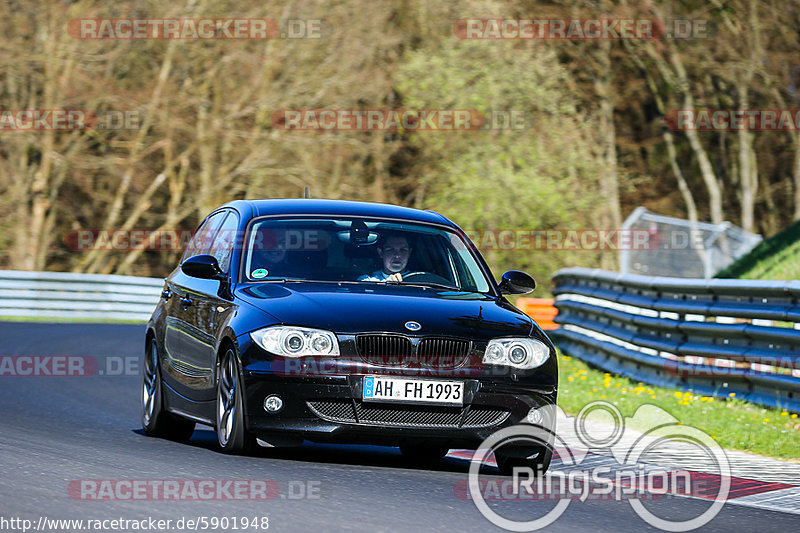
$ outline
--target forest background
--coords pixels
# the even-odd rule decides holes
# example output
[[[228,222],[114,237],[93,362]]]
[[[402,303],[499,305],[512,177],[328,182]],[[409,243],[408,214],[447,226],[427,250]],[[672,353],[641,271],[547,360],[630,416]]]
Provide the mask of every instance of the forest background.
[[[0,131],[0,268],[165,276],[174,267],[181,251],[137,248],[76,250],[70,238],[81,229],[192,230],[212,208],[233,199],[300,197],[307,186],[312,197],[383,202],[437,210],[470,231],[614,229],[639,205],[665,215],[715,222],[729,221],[768,237],[800,217],[800,131],[675,131],[665,126],[664,116],[679,109],[800,109],[800,4],[764,0],[535,2],[494,0],[450,2],[211,0],[168,3],[140,0],[111,2],[35,0],[0,2],[0,107],[4,109],[87,109],[98,113],[135,112],[135,127],[67,131]],[[273,18],[284,27],[290,21],[320,21],[320,32],[312,37],[239,40],[99,40],[75,38],[67,29],[70,19],[101,18]],[[474,109],[490,117],[513,111],[524,118],[524,127],[460,131],[286,131],[271,120],[280,109]],[[469,18],[551,19],[630,18],[686,22],[699,31],[688,38],[517,40],[461,39],[454,31],[456,21]],[[490,246],[483,252],[496,274],[511,268],[529,271],[548,289],[550,274],[567,265],[617,268],[617,252],[606,249],[556,249],[532,246],[505,250]]]

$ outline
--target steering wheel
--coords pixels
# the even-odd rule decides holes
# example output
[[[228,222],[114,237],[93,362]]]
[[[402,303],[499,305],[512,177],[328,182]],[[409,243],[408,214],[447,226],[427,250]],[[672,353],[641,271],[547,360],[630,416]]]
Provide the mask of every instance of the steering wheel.
[[[412,272],[403,276],[403,282],[408,281],[436,283],[437,284],[452,286],[453,282],[439,275],[428,272]]]

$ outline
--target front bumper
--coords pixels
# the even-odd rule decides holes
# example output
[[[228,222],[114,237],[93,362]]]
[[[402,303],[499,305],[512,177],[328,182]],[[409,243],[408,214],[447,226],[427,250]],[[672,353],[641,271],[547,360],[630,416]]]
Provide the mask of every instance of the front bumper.
[[[465,403],[463,407],[421,406],[413,404],[390,404],[379,402],[362,402],[361,395],[364,374],[335,376],[283,376],[257,369],[244,369],[244,388],[246,396],[246,421],[248,430],[269,443],[304,439],[316,442],[360,443],[396,446],[406,443],[474,449],[486,438],[497,430],[523,421],[531,409],[554,405],[557,395],[553,387],[532,387],[479,379],[465,379]],[[267,413],[263,407],[265,397],[277,394],[283,401],[283,408],[278,413]]]
[[[244,335],[238,338],[242,365],[247,429],[262,440],[279,445],[287,440],[292,443],[302,440],[317,442],[356,443],[396,446],[404,444],[473,449],[495,431],[524,421],[531,409],[555,406],[557,393],[557,365],[554,357],[534,370],[520,371],[482,365],[485,342],[473,342],[469,356],[456,367],[443,367],[439,369],[397,367],[382,359],[377,362],[360,357],[352,336],[339,336],[341,355],[327,359],[290,359],[269,354]],[[465,383],[463,408],[361,401],[365,375],[390,375],[409,378],[459,380]],[[264,410],[264,399],[271,395],[279,395],[284,405],[278,413],[269,413]]]

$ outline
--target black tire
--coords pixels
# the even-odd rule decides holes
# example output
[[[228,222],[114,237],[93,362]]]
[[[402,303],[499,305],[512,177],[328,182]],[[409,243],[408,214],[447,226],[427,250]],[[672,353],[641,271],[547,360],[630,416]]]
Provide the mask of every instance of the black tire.
[[[403,456],[415,462],[426,464],[435,463],[442,459],[446,455],[449,450],[448,448],[439,446],[411,445],[404,444],[400,446]]]
[[[190,440],[195,428],[195,422],[177,416],[167,412],[164,408],[161,374],[159,362],[157,344],[155,339],[151,339],[146,348],[142,374],[142,386],[140,398],[141,418],[142,428],[147,436],[158,437],[181,441]]]
[[[233,348],[228,348],[221,359],[218,371],[216,402],[215,411],[216,415],[215,426],[219,445],[222,451],[229,454],[249,455],[255,450],[257,446],[255,437],[246,430],[244,419],[244,409],[243,390],[238,360]]]
[[[505,454],[501,451],[502,448],[495,453],[497,464],[501,474],[507,476],[512,476],[514,467],[527,467],[532,469],[536,477],[544,475],[549,468],[552,460],[553,450],[551,446],[543,446],[537,450],[535,449],[526,450],[522,455],[521,452]],[[529,457],[536,453],[535,457]]]

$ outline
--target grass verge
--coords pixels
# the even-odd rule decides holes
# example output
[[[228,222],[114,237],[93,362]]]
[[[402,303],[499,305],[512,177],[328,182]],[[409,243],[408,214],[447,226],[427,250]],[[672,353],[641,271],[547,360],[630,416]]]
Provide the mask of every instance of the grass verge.
[[[651,386],[622,377],[593,369],[580,360],[559,353],[559,406],[569,415],[575,416],[585,404],[598,400],[605,400],[615,405],[625,417],[631,416],[641,404],[650,404],[660,407],[672,415],[682,424],[699,428],[716,440],[723,448],[748,452],[783,459],[800,459],[800,419],[797,414],[758,406],[732,397],[724,400],[676,390]]]
[[[800,220],[789,226],[779,233],[763,241],[747,254],[719,273],[714,277],[721,278],[731,278],[777,280],[791,280],[800,278]]]

